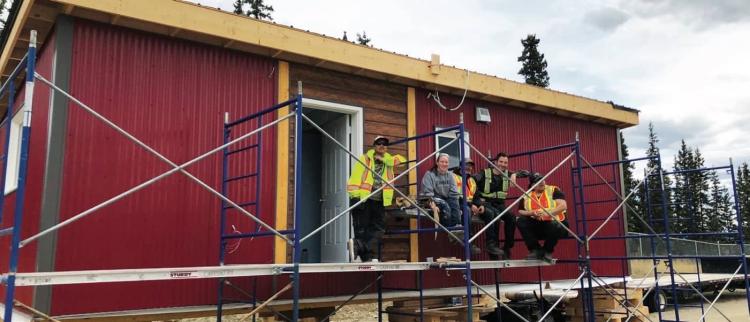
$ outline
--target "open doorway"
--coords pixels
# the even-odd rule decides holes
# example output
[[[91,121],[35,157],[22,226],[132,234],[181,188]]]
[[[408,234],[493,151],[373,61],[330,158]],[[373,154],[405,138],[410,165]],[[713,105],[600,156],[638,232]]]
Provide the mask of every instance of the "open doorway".
[[[300,231],[304,236],[349,207],[349,201],[346,185],[352,162],[349,155],[336,144],[306,121],[303,127],[302,171],[302,184],[305,188],[305,194],[301,196]],[[357,155],[362,153],[363,118],[361,108],[310,99],[304,99],[303,104],[305,114],[330,135]],[[347,262],[346,240],[350,237],[351,226],[350,217],[346,214],[324,228],[321,232],[307,239],[302,245],[302,262],[314,263],[319,262]]]

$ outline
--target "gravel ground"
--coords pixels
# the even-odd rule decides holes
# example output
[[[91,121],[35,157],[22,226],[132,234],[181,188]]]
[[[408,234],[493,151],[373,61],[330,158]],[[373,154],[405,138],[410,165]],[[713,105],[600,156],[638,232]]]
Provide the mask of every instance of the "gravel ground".
[[[331,318],[331,322],[343,322],[372,321],[377,321],[377,303],[371,303],[369,304],[363,304],[349,305],[344,307],[335,315]],[[208,318],[203,318],[185,319],[179,321],[181,322],[212,322],[216,321],[215,317]],[[236,322],[243,321],[244,315],[236,315],[234,316],[225,316],[221,321],[232,322]],[[392,302],[384,302],[383,305],[384,308],[392,305]],[[383,320],[384,322],[388,321],[387,315],[383,314]],[[260,322],[265,322],[269,319],[259,319]],[[246,321],[251,321],[251,319],[247,319]]]
[[[733,293],[728,292],[721,296],[716,305],[717,308],[727,315],[731,322],[750,322],[750,314],[748,311],[747,299],[744,291],[739,290]],[[333,322],[338,322],[377,321],[377,303],[352,305],[343,308],[330,320]],[[698,321],[702,313],[700,308],[681,308],[679,312],[682,321]],[[705,322],[722,321],[727,321],[713,308],[706,317]],[[179,321],[184,322],[213,322],[216,318],[183,319]],[[674,319],[675,315],[673,310],[668,310],[662,313],[662,319]],[[241,321],[242,316],[227,316],[222,321],[235,322]],[[655,322],[659,321],[658,313],[651,313],[650,317]],[[682,303],[691,304],[700,304],[696,298]],[[387,315],[383,315],[383,321],[388,321]],[[385,302],[384,307],[390,306],[391,302]],[[706,295],[711,301],[714,298],[707,293]],[[709,304],[705,302],[705,308],[707,309]],[[261,319],[260,322],[266,322]]]
[[[750,322],[750,314],[748,311],[748,305],[745,291],[739,290],[733,293],[726,292],[721,297],[715,306],[728,317],[731,322]],[[697,321],[701,317],[702,313],[700,308],[679,308],[680,320],[685,321]],[[715,310],[717,309],[713,309],[706,314],[705,322],[722,321],[727,321],[724,317]],[[672,309],[662,313],[662,319],[669,319],[674,320],[675,314]],[[696,299],[692,299],[682,303],[698,305],[701,303]],[[653,321],[658,321],[658,313],[651,313],[651,317]],[[713,297],[706,293],[708,299],[713,301]],[[704,302],[704,308],[707,309],[710,304]]]

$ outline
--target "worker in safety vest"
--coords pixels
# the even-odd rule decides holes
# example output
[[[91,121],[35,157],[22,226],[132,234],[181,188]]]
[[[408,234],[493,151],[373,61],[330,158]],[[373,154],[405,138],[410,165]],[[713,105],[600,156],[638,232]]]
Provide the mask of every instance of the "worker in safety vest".
[[[363,262],[372,260],[372,254],[385,230],[385,223],[384,219],[385,207],[391,205],[393,201],[394,190],[383,182],[382,178],[390,182],[394,177],[394,167],[406,165],[406,159],[400,155],[392,155],[387,152],[389,140],[379,135],[373,142],[373,147],[360,157],[362,163],[353,162],[351,175],[347,183],[347,188],[350,199],[350,206],[365,200],[352,210],[352,214],[355,238],[351,239],[347,243],[350,261],[354,261],[358,255]],[[373,175],[373,170],[381,176]]]
[[[540,259],[549,262],[553,261],[552,253],[559,239],[567,235],[567,230],[561,226],[568,226],[566,215],[567,206],[563,192],[556,186],[546,184],[541,174],[534,173],[529,176],[529,189],[534,188],[528,195],[524,197],[524,201],[519,207],[518,226],[529,252],[527,259]],[[539,240],[544,240],[544,246],[539,246]]]
[[[475,164],[473,160],[468,157],[464,159],[464,170],[467,177],[467,184],[468,188],[466,192],[467,203],[468,202],[470,206],[477,189],[477,185],[475,180],[472,176],[474,173],[474,168]],[[463,186],[464,188],[460,167],[455,167],[453,170],[454,175],[458,189],[460,201],[460,204],[463,210]],[[481,253],[481,249],[475,245],[471,245],[471,249],[473,254],[477,254]],[[473,210],[472,214],[477,214]]]
[[[497,154],[494,163],[495,167],[491,166],[476,174],[474,178],[476,181],[478,190],[472,201],[472,211],[482,219],[486,223],[490,222],[505,210],[505,200],[512,182],[515,183],[516,179],[516,173],[513,173],[508,170],[509,160],[507,153],[502,152]],[[504,249],[499,249],[499,228],[500,224],[498,220],[486,230],[486,249],[489,254],[505,259],[509,259],[511,255],[511,250],[514,245],[514,240],[516,219],[514,214],[507,212],[500,218],[505,224],[504,232],[505,234]]]

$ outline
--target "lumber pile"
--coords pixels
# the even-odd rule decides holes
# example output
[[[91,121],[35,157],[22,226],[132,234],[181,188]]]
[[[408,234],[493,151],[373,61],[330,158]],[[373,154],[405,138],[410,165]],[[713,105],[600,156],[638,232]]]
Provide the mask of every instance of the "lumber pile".
[[[644,305],[637,307],[639,303],[642,303],[643,293],[643,289],[631,289],[617,288],[595,288],[593,291],[593,297],[594,313],[596,317],[595,321],[623,322],[633,315],[629,321],[636,322],[647,322],[648,320],[644,316],[648,316],[649,312],[648,308]],[[584,317],[584,303],[580,292],[578,297],[570,300],[567,304],[565,311],[571,322],[583,322],[587,320]],[[626,305],[628,309],[624,308],[622,304]],[[636,313],[640,312],[644,314]]]
[[[467,321],[468,315],[468,305],[466,297],[459,296],[455,297],[429,297],[423,299],[423,313],[425,322],[448,322]],[[388,314],[388,321],[393,322],[415,322],[420,321],[420,303],[419,299],[411,299],[407,300],[398,300],[393,302],[393,305],[385,309]],[[481,316],[494,311],[494,301],[488,297],[484,295],[472,298],[472,321],[482,321]]]

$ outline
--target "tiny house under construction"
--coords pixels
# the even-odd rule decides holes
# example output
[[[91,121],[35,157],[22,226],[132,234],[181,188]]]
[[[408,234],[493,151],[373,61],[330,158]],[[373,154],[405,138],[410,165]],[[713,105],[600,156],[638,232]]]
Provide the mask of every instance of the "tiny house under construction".
[[[612,104],[515,82],[367,47],[309,32],[178,1],[19,0],[14,2],[2,39],[0,66],[6,78],[27,50],[29,30],[39,31],[36,72],[179,165],[283,115],[281,111],[229,128],[227,124],[294,97],[302,84],[306,114],[357,154],[365,151],[377,135],[395,140],[454,126],[463,118],[467,141],[487,156],[504,150],[512,155],[580,140],[580,148],[591,163],[619,159],[619,129],[638,124],[638,112]],[[184,175],[174,174],[32,242],[21,249],[19,272],[202,266],[243,263],[265,264],[290,262],[292,254],[283,239],[270,237],[233,239],[220,246],[221,232],[241,234],[257,231],[259,227]],[[99,121],[62,94],[40,84],[35,91],[22,238],[29,237],[173,168]],[[217,153],[187,167],[187,171],[280,230],[291,226],[295,185],[302,185],[300,229],[304,236],[349,204],[342,181],[350,174],[348,156],[312,127],[305,126],[301,183],[294,177],[294,123],[286,120],[237,146],[228,159]],[[217,283],[213,279],[46,286],[17,289],[18,300],[53,315],[209,305],[217,303]],[[430,234],[387,235],[383,245],[382,260],[424,261],[426,257],[462,256],[464,250]],[[303,244],[303,262],[338,262],[346,260],[345,241],[349,235],[349,222],[346,217]],[[322,273],[303,276],[300,295],[306,298],[352,294],[370,282],[359,273]],[[576,278],[580,270],[576,265],[505,269],[502,280],[521,282]],[[415,144],[392,145],[391,150],[413,160],[425,157],[455,137],[451,132],[424,138]],[[567,155],[567,151],[553,151],[529,157],[511,158],[511,169],[528,169],[546,173]],[[266,299],[278,289],[277,277],[261,277],[236,283]],[[425,272],[424,288],[441,288],[465,285],[460,273],[447,277],[444,272]],[[603,240],[591,250],[593,254],[624,256],[626,244],[621,240]],[[565,191],[574,190],[569,163],[547,179]],[[601,220],[617,207],[616,202],[586,205],[591,220]],[[562,240],[555,255],[560,258],[577,258],[576,241]],[[596,272],[610,276],[627,275],[624,266],[597,263]],[[412,272],[391,272],[385,284],[413,284]],[[601,234],[624,234],[623,219],[619,216],[605,225]],[[432,163],[426,162],[399,184],[415,183]],[[14,208],[14,187],[6,184],[4,213]],[[415,219],[391,219],[388,227],[414,227]],[[474,280],[486,284],[494,281],[490,271],[477,271]],[[465,148],[479,168],[488,166],[476,150]],[[587,191],[587,197],[595,199],[610,192],[605,186]],[[517,243],[512,258],[526,257],[522,243]],[[443,106],[462,106],[454,111],[443,109],[431,93],[438,93]],[[614,168],[607,173],[619,188],[619,172]],[[0,265],[8,265],[8,254],[0,252]],[[19,82],[14,95],[24,96],[23,83]],[[458,147],[446,149],[457,161]],[[12,224],[12,217],[5,215],[2,227]],[[10,240],[2,238],[0,245],[7,248]],[[8,181],[16,174],[9,165]]]

